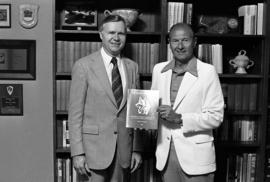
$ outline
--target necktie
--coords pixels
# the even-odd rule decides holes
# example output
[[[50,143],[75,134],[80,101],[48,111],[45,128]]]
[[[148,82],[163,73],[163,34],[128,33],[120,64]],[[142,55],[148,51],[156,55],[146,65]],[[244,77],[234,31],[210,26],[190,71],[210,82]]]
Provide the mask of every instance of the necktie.
[[[123,95],[122,84],[121,78],[118,67],[117,62],[117,60],[114,56],[111,61],[112,64],[114,65],[112,71],[112,89],[115,99],[117,103],[118,109],[120,105],[122,100]]]

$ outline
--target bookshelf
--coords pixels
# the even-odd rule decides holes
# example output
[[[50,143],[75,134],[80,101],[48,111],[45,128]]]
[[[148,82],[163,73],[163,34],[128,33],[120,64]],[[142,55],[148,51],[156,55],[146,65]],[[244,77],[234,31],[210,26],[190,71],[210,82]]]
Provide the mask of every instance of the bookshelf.
[[[224,122],[215,132],[215,141],[217,157],[217,169],[214,181],[221,182],[229,182],[235,180],[242,182],[248,181],[263,182],[266,178],[266,154],[270,147],[270,140],[266,141],[266,130],[267,122],[269,131],[270,101],[264,98],[270,98],[268,91],[268,84],[270,84],[269,68],[270,28],[270,20],[265,18],[264,25],[265,31],[262,35],[253,31],[244,33],[244,17],[238,17],[238,8],[245,5],[257,5],[261,3],[265,3],[265,10],[269,9],[270,0],[259,0],[219,1],[215,2],[208,0],[203,1],[193,0],[182,0],[182,4],[192,4],[192,14],[183,15],[185,21],[190,21],[195,30],[199,45],[221,45],[221,64],[222,68],[219,74],[223,89],[226,105]],[[55,167],[55,181],[68,181],[63,167],[69,165],[68,170],[70,174],[74,174],[71,166],[69,146],[62,146],[63,139],[59,139],[59,133],[63,127],[63,121],[67,120],[67,105],[69,84],[71,77],[70,71],[73,62],[80,57],[98,49],[100,43],[97,27],[90,27],[79,30],[74,27],[62,27],[61,22],[61,13],[66,5],[79,5],[86,4],[97,10],[97,25],[102,20],[104,10],[118,8],[137,8],[141,13],[138,20],[127,36],[127,43],[124,53],[129,57],[138,62],[140,67],[141,88],[147,88],[151,83],[151,67],[158,61],[166,61],[170,53],[167,52],[168,24],[168,17],[173,17],[168,7],[181,2],[174,0],[151,0],[147,1],[139,0],[115,0],[108,2],[104,0],[94,1],[79,0],[81,1],[69,0],[63,1],[55,0],[55,7],[55,85],[55,119],[54,123],[55,129],[54,155]],[[144,160],[144,166],[132,176],[132,181],[149,182],[160,182],[159,173],[155,170],[154,161],[155,132],[145,133],[147,150]],[[239,26],[235,29],[226,29],[227,33],[209,33],[199,25],[200,16],[209,17],[236,18]],[[235,74],[235,69],[229,64],[229,60],[234,59],[238,54],[240,50],[245,50],[249,58],[255,62],[254,66],[248,69],[246,74]],[[204,57],[205,61],[211,62],[211,51],[208,56]],[[190,6],[183,6],[185,11]],[[196,54],[201,55],[198,48]],[[265,11],[268,16],[269,11]]]

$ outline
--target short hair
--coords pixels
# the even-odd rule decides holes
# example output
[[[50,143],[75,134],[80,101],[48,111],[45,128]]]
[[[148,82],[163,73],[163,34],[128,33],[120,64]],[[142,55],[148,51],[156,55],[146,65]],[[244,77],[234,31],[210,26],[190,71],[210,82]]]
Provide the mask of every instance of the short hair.
[[[191,26],[191,25],[184,23],[178,23],[174,24],[170,29],[169,32],[169,39],[171,35],[171,31],[172,33],[175,29],[182,28],[186,28],[188,31],[189,29],[189,31],[193,38],[194,36],[194,32]]]
[[[119,15],[115,15],[109,14],[111,15],[106,16],[101,23],[99,27],[99,31],[101,31],[103,29],[103,25],[109,22],[117,22],[122,21],[124,24],[126,29],[126,24],[124,18]]]

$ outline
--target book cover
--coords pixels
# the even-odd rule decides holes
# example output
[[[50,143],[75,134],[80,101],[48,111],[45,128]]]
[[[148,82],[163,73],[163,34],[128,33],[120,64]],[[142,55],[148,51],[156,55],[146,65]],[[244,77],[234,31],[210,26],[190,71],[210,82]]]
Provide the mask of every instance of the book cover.
[[[156,111],[158,107],[159,103],[159,91],[155,90],[146,90],[132,89],[128,89],[127,108],[126,127],[129,128],[151,129],[157,129],[158,121],[158,114]]]

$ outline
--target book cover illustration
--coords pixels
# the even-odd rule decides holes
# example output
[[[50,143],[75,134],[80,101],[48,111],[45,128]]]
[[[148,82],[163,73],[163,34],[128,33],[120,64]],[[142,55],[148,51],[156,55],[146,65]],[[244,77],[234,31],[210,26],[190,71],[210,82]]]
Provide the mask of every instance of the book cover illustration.
[[[159,91],[157,90],[146,90],[132,89],[128,89],[127,108],[126,127],[129,128],[151,129],[157,129],[158,123],[158,114],[157,109],[159,105]]]

